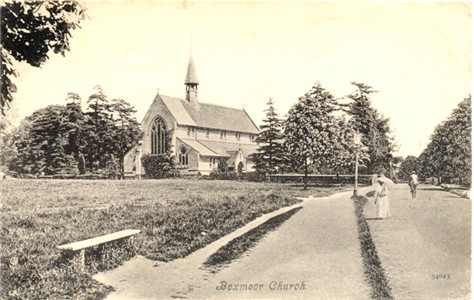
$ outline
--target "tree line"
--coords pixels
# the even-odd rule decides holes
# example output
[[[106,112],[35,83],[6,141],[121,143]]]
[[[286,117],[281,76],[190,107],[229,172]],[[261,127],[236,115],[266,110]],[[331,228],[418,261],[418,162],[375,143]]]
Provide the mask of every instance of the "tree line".
[[[292,106],[284,119],[280,118],[274,107],[274,102],[271,98],[267,103],[266,117],[260,127],[261,131],[256,140],[259,145],[258,152],[254,156],[256,173],[265,174],[270,174],[294,172],[307,175],[312,173],[319,174],[337,174],[352,173],[354,170],[356,150],[359,154],[360,172],[368,174],[387,172],[396,146],[389,124],[389,119],[385,117],[372,106],[371,98],[375,92],[371,87],[363,83],[352,82],[355,91],[347,96],[348,103],[341,103],[318,82]],[[356,135],[360,137],[360,142],[356,142]]]
[[[123,159],[127,151],[138,142],[142,134],[139,125],[134,116],[136,110],[126,101],[122,99],[114,99],[110,102],[100,86],[96,86],[93,94],[88,97],[86,111],[82,110],[80,95],[73,93],[68,93],[65,105],[51,105],[36,111],[31,115],[25,118],[18,127],[8,133],[3,134],[1,143],[2,151],[0,158],[1,164],[6,166],[11,171],[19,173],[50,175],[56,174],[75,175],[91,173],[116,176],[123,176]]]
[[[374,92],[369,86],[359,83],[352,83],[356,90],[347,97],[351,102],[347,104],[340,104],[332,94],[324,89],[320,83],[316,84],[292,106],[284,120],[277,115],[272,98],[267,103],[266,117],[260,127],[261,131],[256,140],[259,146],[258,152],[253,156],[257,175],[294,172],[307,174],[316,173],[340,174],[353,172],[355,151],[359,151],[360,171],[369,174],[387,170],[395,144],[390,133],[389,120],[385,118],[371,106],[371,96]],[[88,97],[86,111],[82,110],[80,95],[69,93],[65,105],[52,105],[36,111],[22,121],[21,125],[2,137],[2,144],[1,164],[7,166],[9,170],[21,173],[50,175],[55,174],[73,175],[93,173],[111,174],[115,177],[123,175],[123,159],[128,150],[138,143],[142,135],[139,125],[134,117],[135,109],[123,99],[113,99],[110,103],[101,88],[97,86],[94,93]],[[143,157],[143,164],[148,173],[163,177],[174,173],[175,159],[170,146],[165,157]],[[361,144],[357,145],[353,140],[356,133],[361,134]]]
[[[470,187],[472,180],[472,142],[471,138],[472,130],[472,125],[471,96],[469,95],[458,104],[449,117],[438,125],[430,137],[430,141],[427,146],[418,157],[412,156],[408,156],[401,165],[401,170],[400,174],[403,179],[407,179],[411,171],[416,171],[424,179],[431,178],[438,183],[455,183]]]

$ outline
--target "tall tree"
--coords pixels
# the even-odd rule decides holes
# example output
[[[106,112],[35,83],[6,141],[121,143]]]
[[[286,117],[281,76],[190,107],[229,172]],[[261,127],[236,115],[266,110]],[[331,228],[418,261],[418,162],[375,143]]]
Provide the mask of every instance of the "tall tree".
[[[472,155],[472,142],[471,138],[472,130],[472,125],[471,96],[467,96],[453,111],[449,118],[437,126],[431,137],[431,140],[427,147],[419,157],[422,167],[422,169],[426,176],[441,178],[446,182],[456,181],[466,185],[471,185]]]
[[[111,155],[114,149],[114,129],[115,125],[112,116],[113,115],[111,106],[102,88],[98,85],[94,87],[94,93],[88,97],[88,108],[86,113],[87,117],[86,122],[84,126],[87,133],[87,148],[85,154],[88,171],[94,172],[105,168],[110,164],[110,160],[114,159]]]
[[[64,151],[68,141],[68,133],[65,126],[67,113],[66,107],[58,105],[51,105],[47,107],[36,111],[31,116],[27,118],[27,125],[16,143],[18,151],[18,157],[17,161],[20,165],[21,172],[30,173],[34,173],[57,174],[62,172],[73,173],[77,173],[77,165],[73,156]]]
[[[122,99],[114,99],[112,101],[113,119],[115,123],[114,136],[114,151],[115,155],[118,159],[120,173],[120,177],[123,178],[124,172],[124,168],[123,161],[126,153],[135,145],[136,145],[142,136],[139,124],[133,116],[136,112],[135,108],[126,101]]]
[[[265,110],[266,116],[260,128],[261,131],[255,141],[259,146],[258,151],[255,157],[256,163],[256,172],[263,174],[273,174],[278,172],[284,159],[283,142],[283,135],[282,131],[283,123],[275,109],[273,99],[270,97],[267,103],[268,108]]]
[[[9,103],[13,100],[13,94],[17,90],[12,78],[18,75],[14,65],[15,61],[25,61],[32,66],[39,67],[49,58],[48,54],[50,50],[63,55],[70,50],[70,40],[72,30],[76,29],[85,17],[85,9],[78,1],[70,0],[58,1],[54,0],[32,1],[5,0],[0,3],[1,47],[1,79],[0,110],[3,115],[9,107]]]
[[[78,167],[80,174],[84,174],[86,170],[86,166],[84,154],[87,146],[86,134],[84,125],[87,120],[87,116],[83,112],[81,106],[81,97],[75,93],[68,93],[66,101],[67,101],[66,108],[66,118],[64,128],[68,135],[68,141],[65,147],[65,153],[73,156],[77,162]]]
[[[301,169],[304,173],[304,188],[307,189],[307,177],[309,172],[320,172],[326,169],[335,168],[339,161],[344,155],[341,149],[346,148],[337,143],[342,140],[341,135],[343,131],[338,119],[332,114],[337,108],[337,102],[333,95],[324,89],[318,81],[304,96],[300,97],[298,102],[290,108],[284,125],[285,145],[297,168]],[[345,159],[349,160],[351,158],[347,157]]]
[[[347,112],[350,117],[349,123],[353,130],[362,134],[362,144],[367,147],[370,160],[365,168],[361,170],[371,174],[389,170],[393,152],[395,145],[394,138],[392,137],[388,118],[384,118],[376,109],[372,107],[371,101],[371,97],[375,92],[371,87],[363,83],[352,82],[351,84],[355,87],[355,91],[351,94],[347,96],[351,101],[348,105],[343,106],[343,110]]]

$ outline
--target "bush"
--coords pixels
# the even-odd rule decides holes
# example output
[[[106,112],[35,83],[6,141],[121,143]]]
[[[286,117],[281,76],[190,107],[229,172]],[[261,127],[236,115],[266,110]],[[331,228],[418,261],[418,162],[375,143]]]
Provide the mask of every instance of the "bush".
[[[175,164],[174,157],[167,154],[152,155],[148,154],[142,157],[142,163],[145,170],[146,177],[149,178],[159,179],[166,178],[174,178],[179,177],[179,172],[175,168]]]
[[[210,174],[210,179],[215,180],[238,180],[239,178],[237,173],[232,171],[224,171],[226,172],[218,171],[212,171]]]
[[[255,182],[262,182],[266,181],[266,176],[264,173],[258,172],[246,172],[248,173],[244,173],[240,174],[240,178],[243,180]]]

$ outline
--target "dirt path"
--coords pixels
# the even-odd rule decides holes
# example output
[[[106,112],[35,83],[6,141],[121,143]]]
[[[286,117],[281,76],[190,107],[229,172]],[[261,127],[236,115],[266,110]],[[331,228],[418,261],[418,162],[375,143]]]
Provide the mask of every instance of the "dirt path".
[[[365,209],[365,213],[377,251],[386,274],[392,288],[392,294],[395,299],[444,299],[448,298],[465,299],[470,299],[471,267],[471,201],[430,185],[420,185],[416,201],[411,199],[409,188],[406,184],[393,185],[390,192],[390,203],[392,218],[385,220],[369,220],[375,216],[375,206],[371,197]]]
[[[370,294],[368,288],[364,281],[355,217],[350,197],[351,191],[325,198],[315,198],[304,201],[302,209],[288,220],[277,230],[270,233],[243,257],[231,264],[226,268],[214,274],[202,268],[202,264],[206,258],[226,242],[222,241],[198,251],[186,258],[173,261],[169,263],[153,262],[141,257],[128,262],[123,266],[115,270],[98,275],[94,278],[117,289],[107,299],[163,299],[178,298],[201,299],[277,299],[326,299],[335,298],[368,299]]]
[[[204,268],[203,264],[208,257],[230,241],[267,221],[271,218],[303,205],[303,203],[299,203],[288,207],[284,207],[278,210],[260,217],[235,231],[184,258],[166,262],[153,261],[142,256],[138,256],[119,267],[113,270],[97,274],[93,277],[98,281],[114,287],[115,291],[108,296],[107,299],[158,299],[185,298],[190,291],[206,282],[211,274]]]

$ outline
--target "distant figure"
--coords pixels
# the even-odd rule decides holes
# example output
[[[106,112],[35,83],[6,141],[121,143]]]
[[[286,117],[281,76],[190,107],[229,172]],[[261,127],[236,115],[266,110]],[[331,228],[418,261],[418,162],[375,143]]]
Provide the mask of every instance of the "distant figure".
[[[377,181],[375,195],[375,203],[377,206],[377,218],[381,219],[385,219],[389,217],[390,217],[389,196],[387,185],[386,177],[382,174],[377,178]]]
[[[416,195],[418,182],[418,177],[415,171],[412,171],[412,173],[410,176],[409,181],[410,191],[412,195],[412,199],[416,199]]]

